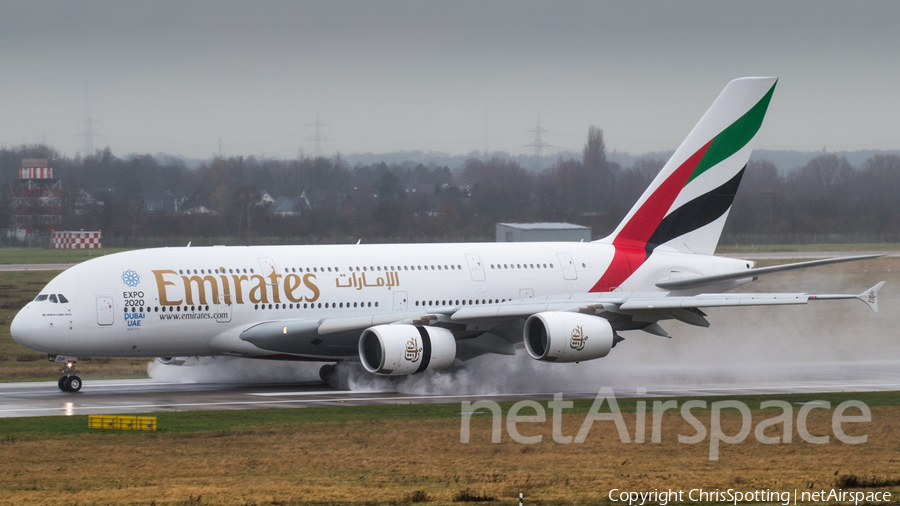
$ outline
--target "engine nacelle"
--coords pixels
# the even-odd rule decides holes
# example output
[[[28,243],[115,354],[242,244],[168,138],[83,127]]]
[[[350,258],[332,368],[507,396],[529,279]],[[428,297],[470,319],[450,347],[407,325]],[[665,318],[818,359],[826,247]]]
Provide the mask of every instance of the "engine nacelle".
[[[524,333],[524,344],[530,356],[537,360],[551,362],[575,362],[605,357],[613,346],[615,333],[607,320],[597,317],[578,313],[560,312],[544,312],[533,315],[526,321]]]
[[[404,324],[379,325],[368,328],[363,332],[359,341],[359,355],[363,365],[369,373],[392,376],[408,375],[429,370],[438,370],[451,366],[456,356],[456,342],[451,332],[445,328],[426,326],[422,327]]]

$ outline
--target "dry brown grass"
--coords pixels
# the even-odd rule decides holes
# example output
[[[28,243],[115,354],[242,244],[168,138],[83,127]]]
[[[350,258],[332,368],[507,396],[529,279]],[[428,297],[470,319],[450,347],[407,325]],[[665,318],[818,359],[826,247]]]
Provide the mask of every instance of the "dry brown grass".
[[[522,425],[519,430],[526,435],[544,434],[544,441],[535,445],[514,444],[504,430],[503,443],[490,444],[490,418],[474,417],[470,444],[459,444],[460,420],[454,419],[377,422],[344,422],[255,428],[250,430],[196,433],[113,433],[0,440],[0,502],[11,504],[207,504],[405,503],[418,491],[426,492],[430,504],[451,504],[461,490],[497,497],[495,504],[512,504],[522,491],[530,504],[603,502],[610,488],[641,491],[691,488],[755,490],[831,489],[840,474],[888,477],[900,476],[900,432],[895,430],[900,407],[872,408],[872,423],[859,425],[870,441],[860,445],[847,445],[832,439],[827,445],[805,444],[795,432],[792,444],[762,445],[751,436],[740,445],[723,445],[718,462],[708,461],[708,442],[692,445],[677,443],[677,434],[693,435],[693,429],[676,414],[665,415],[662,444],[622,444],[611,422],[596,422],[584,444],[559,445],[552,441],[551,423]],[[813,410],[808,427],[814,435],[832,434],[830,411]],[[581,415],[564,415],[563,434],[575,434],[585,418]],[[723,430],[727,435],[738,432],[740,415],[724,413]],[[623,415],[633,434],[634,415]],[[754,425],[771,415],[755,414]],[[709,428],[708,414],[698,418]]]

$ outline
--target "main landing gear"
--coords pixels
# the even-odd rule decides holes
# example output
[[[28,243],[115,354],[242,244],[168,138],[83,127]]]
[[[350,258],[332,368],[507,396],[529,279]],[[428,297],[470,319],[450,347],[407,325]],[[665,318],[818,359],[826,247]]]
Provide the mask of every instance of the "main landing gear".
[[[60,370],[64,375],[58,381],[58,386],[61,391],[66,392],[78,392],[81,388],[83,383],[81,379],[77,374],[79,373],[75,368],[76,361],[68,361]]]

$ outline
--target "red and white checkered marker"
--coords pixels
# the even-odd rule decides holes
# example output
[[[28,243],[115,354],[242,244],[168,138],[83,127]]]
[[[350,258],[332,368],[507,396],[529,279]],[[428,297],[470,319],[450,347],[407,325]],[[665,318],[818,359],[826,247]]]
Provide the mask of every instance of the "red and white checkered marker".
[[[97,249],[101,248],[101,231],[54,231],[52,234],[52,245],[54,249]]]

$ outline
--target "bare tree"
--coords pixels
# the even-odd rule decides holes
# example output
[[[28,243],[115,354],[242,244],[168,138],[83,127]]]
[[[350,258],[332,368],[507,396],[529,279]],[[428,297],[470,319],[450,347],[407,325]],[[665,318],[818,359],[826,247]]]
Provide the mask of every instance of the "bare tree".
[[[592,124],[589,128],[587,141],[583,150],[583,165],[588,170],[605,171],[607,167],[606,151],[604,142],[602,129],[596,127]]]
[[[237,227],[238,237],[242,237],[249,236],[254,227],[264,213],[264,207],[261,202],[261,195],[258,189],[252,186],[244,186],[234,190],[230,209],[237,223]]]

